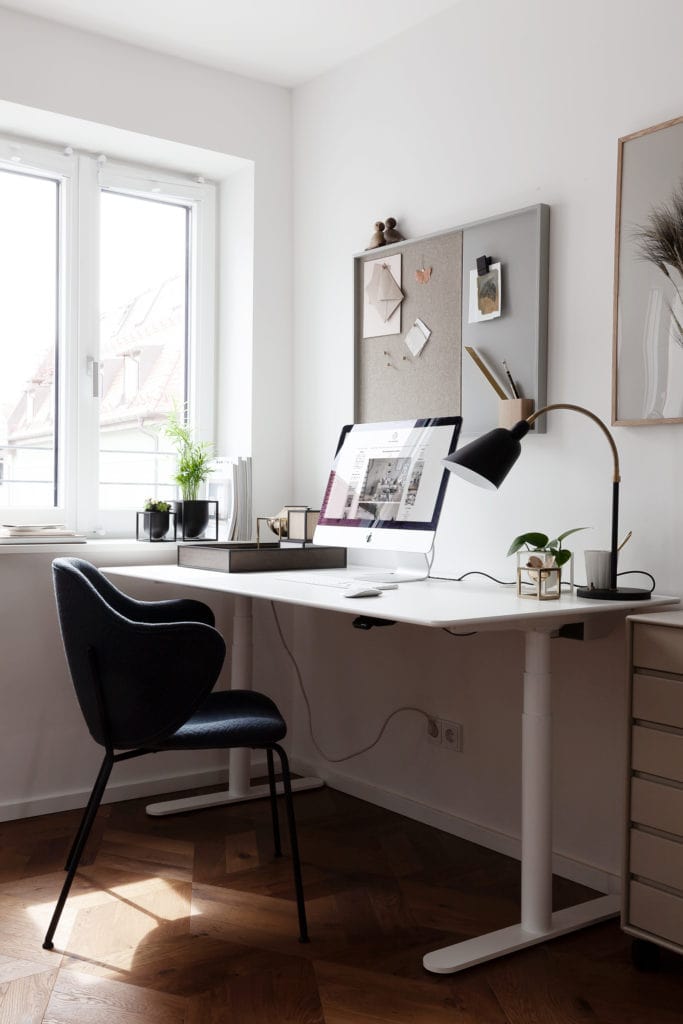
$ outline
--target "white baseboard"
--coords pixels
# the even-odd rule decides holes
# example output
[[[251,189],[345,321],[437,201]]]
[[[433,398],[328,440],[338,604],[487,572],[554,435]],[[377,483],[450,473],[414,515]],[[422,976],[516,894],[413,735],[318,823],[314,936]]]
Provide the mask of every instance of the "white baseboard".
[[[148,779],[135,782],[111,783],[105,792],[103,803],[113,803],[135,798],[164,794],[215,785],[227,782],[228,774],[227,769],[212,769],[153,779]],[[0,821],[8,821],[85,807],[91,790],[79,790],[71,792],[32,798],[0,805]]]
[[[502,833],[417,801],[390,790],[333,771],[321,770],[321,766],[293,758],[292,768],[298,774],[321,777],[330,787],[458,837],[519,860],[521,856],[521,842],[519,838]],[[621,879],[619,875],[554,852],[552,861],[553,873],[604,893],[617,893],[621,891]]]
[[[520,838],[491,829],[384,788],[333,771],[321,770],[321,766],[292,757],[292,770],[299,775],[321,777],[330,787],[458,837],[519,860],[521,855]],[[113,803],[135,798],[165,794],[227,783],[228,773],[226,769],[210,769],[136,782],[112,783],[106,790],[103,803]],[[90,794],[88,789],[0,804],[0,821],[7,821],[84,807]],[[553,870],[557,875],[606,893],[621,892],[621,879],[618,875],[560,854],[553,853]],[[265,760],[252,760],[252,778],[266,774]]]

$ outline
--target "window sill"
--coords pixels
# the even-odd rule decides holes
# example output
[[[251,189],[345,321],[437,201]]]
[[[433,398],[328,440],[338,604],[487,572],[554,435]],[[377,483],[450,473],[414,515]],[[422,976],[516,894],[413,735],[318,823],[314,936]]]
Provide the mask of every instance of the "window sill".
[[[78,557],[88,559],[94,556],[109,553],[118,557],[129,553],[134,561],[175,561],[177,542],[160,542],[138,541],[133,538],[100,538],[88,539],[84,542],[72,543],[57,540],[51,541],[19,541],[0,538],[0,556],[7,554],[45,554]],[[166,558],[160,558],[151,552],[156,551],[167,552]]]

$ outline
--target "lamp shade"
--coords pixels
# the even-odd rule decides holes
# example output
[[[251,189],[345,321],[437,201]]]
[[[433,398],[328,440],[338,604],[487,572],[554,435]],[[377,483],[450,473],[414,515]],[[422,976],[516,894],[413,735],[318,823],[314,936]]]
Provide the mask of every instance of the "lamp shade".
[[[493,490],[499,487],[520,455],[521,451],[520,439],[529,431],[530,427],[526,420],[521,420],[510,429],[498,428],[492,430],[447,456],[443,461],[444,467],[458,476],[483,488]]]

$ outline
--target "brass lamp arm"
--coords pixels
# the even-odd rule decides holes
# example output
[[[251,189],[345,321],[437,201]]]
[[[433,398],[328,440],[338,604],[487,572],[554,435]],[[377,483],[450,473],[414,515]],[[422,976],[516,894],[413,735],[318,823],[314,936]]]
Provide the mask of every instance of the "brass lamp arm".
[[[542,414],[559,409],[574,411],[582,414],[594,421],[602,431],[607,439],[612,451],[614,463],[614,467],[613,482],[617,483],[620,482],[620,468],[618,451],[613,436],[603,421],[596,415],[587,409],[577,405],[565,403],[558,403],[545,406],[536,411],[526,418],[526,422],[531,426]]]

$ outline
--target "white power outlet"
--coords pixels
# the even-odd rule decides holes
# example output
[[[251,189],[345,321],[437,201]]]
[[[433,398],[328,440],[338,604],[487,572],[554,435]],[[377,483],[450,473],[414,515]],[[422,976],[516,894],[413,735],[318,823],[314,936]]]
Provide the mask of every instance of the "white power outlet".
[[[430,715],[427,720],[427,737],[428,741],[436,745],[441,745],[442,741],[442,724],[441,720]]]
[[[429,742],[435,745],[443,746],[455,752],[463,752],[463,724],[441,719],[434,716],[429,716],[427,720],[427,738]]]
[[[463,724],[445,720],[441,720],[441,741],[443,746],[455,752],[463,752]]]

